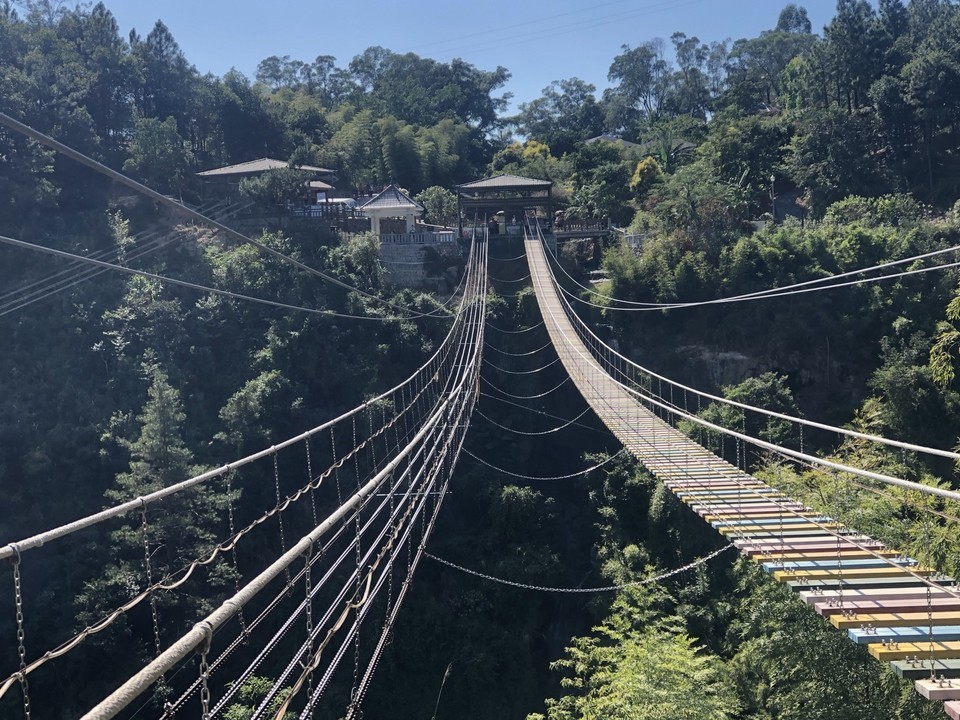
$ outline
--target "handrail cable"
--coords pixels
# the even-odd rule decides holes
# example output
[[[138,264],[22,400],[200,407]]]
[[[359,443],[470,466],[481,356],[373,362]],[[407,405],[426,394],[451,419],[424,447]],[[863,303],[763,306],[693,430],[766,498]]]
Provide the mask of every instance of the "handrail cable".
[[[642,399],[664,410],[709,429],[741,440],[758,447],[788,455],[793,458],[806,460],[823,467],[864,477],[884,483],[950,499],[960,501],[960,492],[927,486],[912,481],[841,464],[794,450],[750,436],[746,434],[717,425],[664,402],[652,394],[646,394],[624,384],[605,373],[609,379],[628,393]],[[584,356],[581,351],[568,341],[572,350],[603,370],[592,355]],[[880,439],[891,444],[897,442]],[[609,351],[615,352],[604,344]],[[853,434],[851,430],[846,433]],[[946,451],[935,451],[941,453]]]
[[[408,446],[388,462],[384,468],[362,486],[335,511],[235,594],[194,626],[171,646],[125,682],[105,699],[83,716],[84,720],[106,720],[113,717],[157,680],[176,663],[200,645],[210,633],[228,620],[302,555],[351,511],[355,509],[387,479],[420,441],[444,419],[450,398],[442,401]]]
[[[667,383],[677,389],[692,393],[710,401],[717,402],[741,409],[759,413],[771,417],[855,438],[925,454],[929,454],[960,461],[960,453],[903,442],[859,432],[769,410],[721,397],[690,387],[659,374],[634,362],[611,347],[597,336],[576,314],[568,302],[560,297],[567,314],[577,321],[595,342],[620,359],[640,372],[658,380]],[[558,287],[556,278],[552,271],[549,255],[547,253],[547,266],[551,272],[552,281]]]
[[[24,675],[32,673],[51,660],[61,657],[76,647],[88,637],[103,631],[125,614],[158,591],[171,591],[186,583],[198,567],[210,565],[221,555],[234,549],[240,540],[271,518],[282,513],[309,492],[318,489],[323,481],[376,438],[398,422],[415,405],[426,390],[426,386],[413,396],[407,406],[388,422],[337,460],[336,462],[280,503],[266,511],[239,531],[215,545],[209,553],[191,562],[154,583],[98,621],[92,624],[55,648],[45,653],[22,670],[12,674],[0,686],[0,698]]]
[[[813,518],[807,517],[793,507],[796,503],[790,499],[788,503],[782,503],[772,495],[760,492],[755,486],[744,483],[737,475],[729,478],[742,487],[742,492],[755,496],[780,507],[781,511],[797,517],[803,517],[822,531],[838,539],[843,539],[855,547],[888,564],[894,564],[890,559],[850,538]],[[908,567],[897,565],[901,570],[917,579],[926,585],[960,598],[960,589],[947,587],[939,583],[935,579],[926,577]],[[678,464],[675,456],[666,454],[641,435],[637,437],[649,445],[655,453],[662,455],[667,462],[677,467],[681,474],[686,474],[684,467]],[[567,340],[570,349],[592,365],[603,371],[592,355],[584,355],[575,344]],[[865,471],[836,464],[836,469],[857,474],[865,474]],[[646,399],[670,412],[682,415],[686,414],[668,407],[652,398]],[[937,489],[891,478],[912,485],[911,489],[933,491]],[[614,378],[604,372],[606,378],[632,394],[636,394]],[[714,429],[729,435],[745,437],[737,433],[714,425]],[[761,446],[772,444],[749,437],[749,441]],[[803,459],[811,460],[816,463],[822,463],[822,459],[804,455]],[[778,448],[786,451],[792,456],[803,455],[784,448]],[[693,416],[687,419],[694,419],[705,425],[712,425]],[[557,331],[566,338],[564,331],[558,324]],[[747,479],[754,480],[748,476],[743,475]],[[593,385],[588,377],[586,381]],[[941,494],[932,491],[931,494]]]

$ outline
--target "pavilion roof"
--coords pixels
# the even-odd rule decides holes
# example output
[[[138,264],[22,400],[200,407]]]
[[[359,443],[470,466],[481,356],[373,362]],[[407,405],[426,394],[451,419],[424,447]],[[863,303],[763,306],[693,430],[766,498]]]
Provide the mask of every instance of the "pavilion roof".
[[[284,168],[290,165],[286,162],[270,158],[263,158],[255,160],[196,173],[200,177],[219,177],[235,175],[246,175],[262,173],[270,170]],[[299,165],[296,169],[313,173],[332,174],[334,170],[307,165]]]
[[[385,209],[394,210],[411,210],[424,211],[423,206],[413,200],[395,185],[391,184],[386,188],[358,208],[361,210]]]
[[[456,186],[459,190],[465,190],[504,189],[525,188],[543,188],[553,186],[551,181],[525,177],[509,174],[498,175],[478,180]]]

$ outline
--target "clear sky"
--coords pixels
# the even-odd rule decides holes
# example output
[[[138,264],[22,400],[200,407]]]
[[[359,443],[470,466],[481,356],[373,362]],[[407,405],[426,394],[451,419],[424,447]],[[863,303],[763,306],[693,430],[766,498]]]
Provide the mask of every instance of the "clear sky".
[[[380,45],[396,52],[412,52],[446,62],[457,56],[484,70],[504,65],[513,75],[505,90],[514,93],[514,104],[535,99],[552,80],[579,77],[603,90],[609,65],[624,43],[633,46],[658,36],[667,40],[677,30],[706,42],[754,36],[773,27],[786,0],[552,0],[533,2],[526,0],[333,0],[308,2],[299,0],[105,0],[125,36],[133,27],[144,37],[159,18],[167,25],[188,58],[201,72],[221,75],[233,67],[253,79],[258,62],[273,54],[308,61],[319,55],[334,55],[340,67],[369,46]],[[816,34],[833,17],[836,0],[794,0],[807,9]]]

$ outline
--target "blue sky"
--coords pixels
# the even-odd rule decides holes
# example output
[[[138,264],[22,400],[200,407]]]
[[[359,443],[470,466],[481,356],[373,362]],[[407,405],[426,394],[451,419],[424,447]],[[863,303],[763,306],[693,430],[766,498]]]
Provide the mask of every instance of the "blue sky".
[[[706,42],[754,36],[773,27],[786,0],[553,0],[544,3],[525,0],[490,0],[463,2],[432,0],[365,0],[314,2],[286,0],[105,0],[125,35],[133,28],[145,36],[158,18],[168,26],[190,61],[201,71],[221,75],[233,67],[252,78],[260,60],[271,55],[290,55],[292,59],[310,60],[319,55],[334,55],[341,67],[367,47],[375,45],[445,61],[458,57],[486,70],[503,64],[513,75],[506,89],[514,94],[514,104],[534,99],[553,80],[577,76],[603,90],[610,63],[623,44],[635,45],[658,36],[667,40],[677,30]],[[834,14],[836,0],[801,0],[818,34]]]

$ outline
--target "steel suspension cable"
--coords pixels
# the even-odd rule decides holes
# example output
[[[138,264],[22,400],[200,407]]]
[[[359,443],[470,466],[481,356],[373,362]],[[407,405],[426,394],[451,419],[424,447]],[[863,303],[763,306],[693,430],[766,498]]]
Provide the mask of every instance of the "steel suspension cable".
[[[77,262],[89,264],[127,274],[144,277],[164,283],[238,300],[260,304],[281,309],[330,317],[374,321],[402,320],[406,318],[353,315],[280,302],[199,284],[86,257],[4,236],[0,236],[0,243],[58,257],[68,258]],[[426,317],[425,313],[419,317]]]
[[[636,363],[612,348],[598,337],[574,312],[567,301],[559,297],[565,313],[574,325],[582,329],[596,345],[643,374],[683,391],[692,393],[704,399],[775,418],[843,435],[925,454],[929,454],[960,461],[960,453],[912,444],[859,432],[781,413],[727,399],[687,386],[656,373]],[[559,287],[548,257],[547,265],[551,272],[551,279],[555,287]]]
[[[715,424],[681,410],[660,400],[657,396],[628,386],[608,375],[609,379],[625,391],[683,419],[691,421],[705,428],[768,450],[782,453],[794,458],[806,460],[815,464],[841,472],[845,472],[897,486],[954,500],[960,501],[960,492],[951,491],[927,486],[907,480],[848,466],[786,448]],[[571,349],[589,362],[599,364],[592,355],[584,356],[574,343],[567,341]],[[593,335],[597,342],[610,352],[622,358],[619,354],[614,351]],[[854,436],[861,435],[835,427],[835,431]],[[877,438],[878,441],[894,444],[898,442]],[[946,452],[927,449],[935,454]]]

